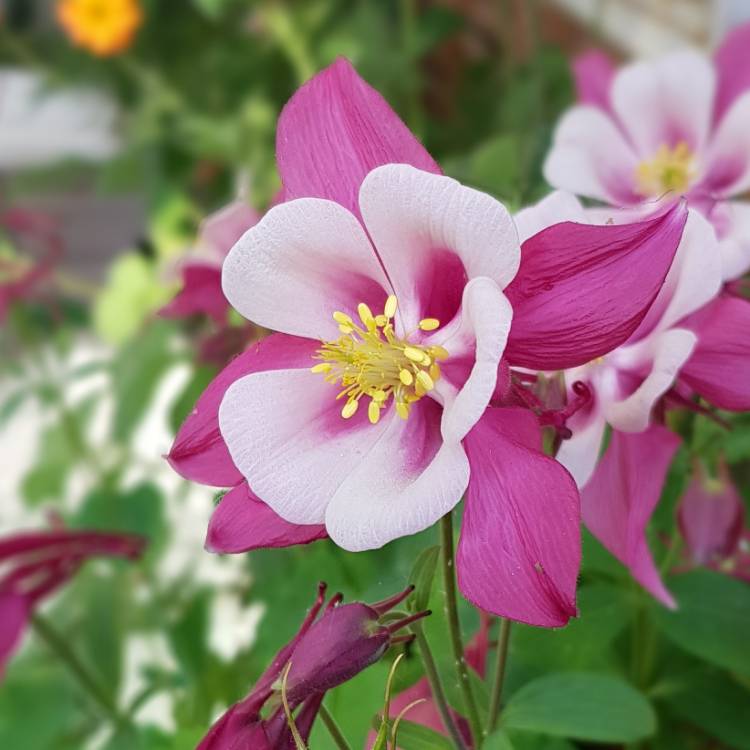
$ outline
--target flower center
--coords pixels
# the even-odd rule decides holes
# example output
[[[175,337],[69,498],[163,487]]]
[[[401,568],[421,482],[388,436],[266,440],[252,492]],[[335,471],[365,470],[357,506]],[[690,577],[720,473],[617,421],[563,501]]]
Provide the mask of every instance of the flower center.
[[[409,341],[410,333],[401,339],[395,333],[393,320],[397,307],[397,298],[391,294],[386,301],[382,315],[373,315],[367,304],[361,302],[357,308],[361,326],[351,316],[339,311],[332,313],[342,335],[334,341],[326,341],[313,357],[321,362],[310,369],[315,373],[322,373],[326,381],[341,387],[336,399],[346,399],[340,415],[347,420],[358,411],[360,399],[364,396],[369,397],[368,416],[371,423],[376,424],[392,397],[398,415],[404,420],[408,419],[412,404],[434,388],[435,381],[440,378],[440,368],[437,361],[446,359],[450,354],[441,346],[421,346]],[[425,318],[419,322],[419,330],[435,331],[440,325],[436,318]]]
[[[637,189],[643,196],[655,196],[667,192],[674,192],[681,193],[687,190],[695,174],[694,163],[694,156],[687,144],[681,141],[672,148],[665,144],[659,147],[652,159],[643,161],[637,166],[635,176]]]

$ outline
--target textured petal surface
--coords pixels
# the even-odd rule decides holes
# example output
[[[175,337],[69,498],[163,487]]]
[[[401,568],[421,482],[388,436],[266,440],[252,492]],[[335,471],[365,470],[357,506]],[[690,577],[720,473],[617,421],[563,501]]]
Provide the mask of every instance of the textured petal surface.
[[[490,409],[464,441],[471,466],[471,478],[467,494],[456,563],[459,586],[469,601],[489,612],[534,625],[553,627],[563,626],[576,613],[575,592],[580,560],[580,521],[578,493],[573,480],[562,466],[531,447],[528,436],[536,429],[536,446],[541,445],[534,415],[519,409]]]
[[[714,405],[724,409],[742,411],[750,409],[750,378],[747,371],[750,366],[750,302],[743,299],[725,296],[719,298],[685,320],[682,325],[695,332],[698,337],[698,342],[693,354],[681,371],[681,380]]]
[[[359,188],[366,175],[374,168],[389,163],[405,163],[429,172],[440,173],[440,168],[378,92],[366,83],[347,60],[340,58],[299,89],[285,106],[278,123],[276,144],[278,165],[282,180],[285,200],[303,197],[319,197],[336,201],[357,215]]]
[[[564,115],[554,132],[553,143],[543,168],[545,178],[553,187],[618,205],[637,204],[642,198],[634,191],[635,175],[639,159],[609,116],[597,108],[589,106],[576,106]]]
[[[363,434],[359,446],[367,455],[344,480],[327,509],[325,520],[328,533],[339,546],[351,551],[377,548],[396,538],[416,533],[432,525],[459,502],[469,480],[469,465],[462,444],[443,442],[440,432],[441,407],[430,399],[425,398],[413,405],[409,420],[404,421],[394,415],[385,420],[387,427],[376,437]]]
[[[680,442],[679,438],[664,427],[656,425],[641,433],[629,434],[613,431],[610,443],[592,478],[581,492],[582,511],[584,523],[603,545],[629,569],[633,578],[662,603],[669,607],[675,607],[673,598],[663,585],[647,544],[646,528],[660,497],[667,471]]]
[[[579,103],[598,107],[605,111],[610,111],[610,89],[615,73],[615,67],[608,55],[599,50],[591,50],[578,56],[573,60],[572,67],[576,91],[576,96]]]
[[[636,62],[621,69],[614,78],[611,93],[613,109],[641,158],[647,158],[653,155],[661,145],[675,146],[682,141],[694,152],[701,150],[706,141],[711,122],[715,87],[715,75],[710,62],[703,54],[690,51],[681,51],[660,57],[652,61]]]
[[[720,123],[712,139],[706,155],[705,173],[700,186],[714,196],[725,197],[739,194],[750,188],[750,126],[750,92],[746,92],[735,101]]]
[[[243,477],[232,461],[219,428],[218,410],[227,388],[238,379],[253,372],[298,367],[309,367],[314,353],[320,344],[310,340],[277,334],[268,337],[254,344],[228,364],[220,374],[211,382],[179,429],[173,445],[167,457],[172,467],[182,476],[193,481],[214,486],[233,486],[241,482]]]
[[[295,524],[320,524],[324,521],[326,507],[344,480],[368,454],[370,450],[387,430],[388,420],[383,418],[377,425],[370,425],[364,408],[347,421],[340,416],[342,402],[336,399],[337,389],[307,367],[303,369],[257,372],[235,381],[227,390],[219,410],[220,429],[233,460],[254,493],[284,519]]]
[[[607,402],[603,404],[603,413],[607,422],[614,428],[626,432],[642,432],[648,427],[653,407],[659,398],[664,395],[673,384],[681,368],[689,358],[695,346],[697,338],[693,332],[685,329],[673,329],[660,333],[656,333],[638,344],[616,352],[617,360],[623,370],[645,371],[646,375],[633,393],[621,400]]]
[[[25,597],[12,592],[0,592],[0,678],[2,678],[7,662],[18,647],[28,619],[28,606]]]
[[[358,302],[366,302],[374,309],[382,309],[389,288],[383,270],[361,225],[351,213],[332,201],[306,198],[275,206],[241,238],[226,258],[222,276],[224,293],[232,305],[246,318],[262,326],[289,334],[321,339],[336,339],[340,334],[331,314],[337,309],[355,315]]]
[[[445,331],[436,332],[434,339],[452,355],[444,364],[445,376],[451,375],[451,359],[466,362],[469,368],[467,378],[462,382],[451,383],[447,377],[437,381],[436,390],[443,398],[445,409],[441,428],[445,441],[454,442],[461,441],[483,414],[495,390],[499,365],[511,326],[513,312],[510,304],[495,282],[485,277],[477,277],[465,286],[459,319]]]
[[[405,330],[413,330],[422,317],[436,317],[445,325],[456,313],[465,280],[480,276],[490,277],[503,289],[517,273],[520,256],[520,247],[513,221],[504,206],[488,195],[464,186],[450,178],[421,171],[407,165],[388,165],[375,170],[366,177],[360,192],[360,206],[364,222],[398,297],[401,323]]]
[[[238,553],[260,548],[277,547],[286,547],[311,542],[326,537],[325,527],[321,525],[297,525],[286,522],[249,490],[246,483],[242,482],[227,493],[222,499],[212,514],[207,533],[206,547],[209,551],[217,553]]]
[[[738,96],[750,89],[750,57],[747,52],[750,47],[750,23],[746,23],[730,31],[715,54],[715,66],[717,74],[717,88],[714,106],[714,121],[718,122]]]
[[[505,355],[512,365],[546,370],[563,369],[580,365],[612,350],[624,342],[638,327],[663,284],[680,241],[688,213],[684,206],[678,205],[658,217],[625,225],[593,226],[568,222],[552,226],[523,242],[521,268],[506,292],[514,311],[514,319]]]

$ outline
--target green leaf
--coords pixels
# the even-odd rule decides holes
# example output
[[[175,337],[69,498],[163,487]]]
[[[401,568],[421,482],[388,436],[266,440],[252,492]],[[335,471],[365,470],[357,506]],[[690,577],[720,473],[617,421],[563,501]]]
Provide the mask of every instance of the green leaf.
[[[711,663],[750,676],[750,649],[747,644],[750,631],[750,588],[747,584],[722,574],[706,570],[697,570],[671,579],[668,584],[679,606],[675,612],[655,606],[656,617],[664,634],[683,649]]]
[[[562,737],[601,742],[634,742],[652,735],[656,729],[656,718],[652,708],[644,696],[619,678],[587,673],[562,673],[548,675],[529,682],[515,693],[502,713],[504,728],[522,729]]]
[[[169,340],[173,329],[171,325],[163,321],[158,321],[149,327],[143,334],[122,349],[113,365],[113,381],[116,403],[113,428],[114,437],[121,442],[126,442],[144,414],[156,389],[158,382],[168,367],[174,360],[174,355],[170,353]]]
[[[409,600],[409,608],[417,613],[426,610],[429,603],[434,577],[440,554],[440,548],[438,544],[422,551],[415,562],[409,577],[410,584],[414,585],[415,589]]]

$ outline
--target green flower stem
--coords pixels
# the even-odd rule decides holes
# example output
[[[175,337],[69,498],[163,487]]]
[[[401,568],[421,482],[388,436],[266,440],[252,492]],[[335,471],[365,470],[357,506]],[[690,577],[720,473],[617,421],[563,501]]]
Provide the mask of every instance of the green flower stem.
[[[482,736],[479,714],[469,675],[468,666],[465,659],[463,642],[458,615],[456,580],[455,575],[452,512],[448,512],[441,520],[440,524],[442,565],[445,593],[445,612],[449,630],[452,651],[459,684],[463,696],[468,719],[476,744]]]
[[[32,614],[31,623],[36,634],[60,660],[76,678],[83,689],[98,705],[114,724],[119,725],[128,724],[128,719],[120,714],[113,699],[86,667],[72,649],[66,639],[62,636],[50,625],[46,619],[37,614]]]
[[[327,729],[334,743],[339,750],[351,750],[350,746],[333,716],[322,703],[319,710],[320,717]]]
[[[486,730],[485,735],[491,734],[496,727],[499,718],[502,693],[506,669],[511,621],[507,619],[501,618],[499,636],[496,659],[496,668],[491,691],[490,703]]]
[[[443,722],[450,735],[457,750],[468,750],[466,745],[454,721],[449,708],[446,697],[430,647],[422,629],[421,623],[417,622],[410,628],[415,636],[416,642],[421,654],[426,676],[430,686],[433,699]]]

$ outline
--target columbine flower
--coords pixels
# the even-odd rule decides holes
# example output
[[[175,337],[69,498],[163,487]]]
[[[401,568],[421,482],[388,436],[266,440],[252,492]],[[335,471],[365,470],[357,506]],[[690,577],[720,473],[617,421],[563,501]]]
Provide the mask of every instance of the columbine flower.
[[[691,210],[683,236],[664,286],[640,326],[623,345],[585,365],[563,372],[571,402],[578,401],[577,386],[583,383],[588,399],[567,421],[565,427],[573,434],[562,442],[556,458],[572,473],[582,491],[582,520],[600,541],[629,568],[636,580],[667,605],[674,605],[655,570],[646,539],[646,526],[660,496],[663,481],[679,441],[664,428],[649,425],[662,414],[666,398],[689,405],[686,397],[696,392],[720,408],[742,410],[750,408],[750,385],[744,374],[750,359],[750,304],[743,300],[717,295],[722,283],[716,236],[707,221]],[[540,227],[567,219],[615,223],[631,221],[642,212],[584,209],[572,195],[556,192],[535,206],[524,210],[516,218],[522,236],[538,231]],[[607,424],[613,428],[613,436],[604,459],[596,466]]]
[[[750,268],[750,203],[734,199],[750,188],[750,141],[747,136],[750,113],[750,76],[747,72],[747,49],[750,42],[750,25],[742,26],[730,34],[712,61],[694,51],[675,52],[652,61],[630,64],[615,72],[604,55],[590,54],[574,64],[580,103],[564,115],[556,130],[553,146],[545,164],[545,176],[553,186],[620,206],[633,206],[667,193],[688,196],[692,207],[699,209],[711,221],[719,236],[724,279],[735,279]]]
[[[307,83],[289,102],[279,121],[277,151],[285,198],[239,241],[224,263],[224,291],[238,311],[260,325],[282,331],[239,357],[211,384],[178,434],[169,459],[184,476],[209,483],[238,485],[222,500],[209,529],[209,546],[225,551],[309,541],[325,533],[350,551],[378,547],[399,536],[423,530],[455,506],[466,490],[467,503],[456,564],[463,594],[482,608],[536,624],[561,625],[575,612],[574,595],[579,556],[578,498],[568,473],[541,453],[539,429],[533,414],[514,408],[487,408],[493,398],[501,401],[510,384],[509,366],[566,368],[599,357],[626,339],[639,325],[666,275],[686,217],[679,206],[655,218],[625,227],[561,224],[528,239],[521,251],[512,221],[501,204],[446,177],[381,98],[342,59]]]
[[[3,570],[0,576],[0,674],[11,655],[18,647],[30,616],[37,605],[64,585],[77,571],[80,566],[91,557],[106,556],[137,558],[143,550],[145,540],[131,535],[70,530],[63,531],[19,532],[11,536],[0,539],[0,566]]]
[[[369,605],[359,602],[341,605],[341,595],[332,597],[322,614],[326,585],[320,584],[317,598],[294,638],[281,649],[245,699],[235,704],[217,720],[196,750],[229,750],[233,748],[251,748],[259,750],[284,750],[292,746],[290,729],[281,701],[282,675],[286,675],[286,699],[292,712],[299,708],[295,723],[303,739],[307,740],[325,692],[349,680],[380,659],[392,644],[408,640],[409,636],[397,635],[398,631],[429,613],[424,612],[384,624],[380,623],[381,617],[411,594],[412,587],[379,603]],[[260,716],[265,707],[267,718]]]
[[[742,550],[743,538],[747,533],[744,529],[744,504],[730,476],[726,465],[721,463],[718,477],[708,477],[702,467],[697,467],[690,485],[681,499],[678,508],[679,527],[690,559],[695,565],[703,565],[750,580],[750,557],[747,550]]]
[[[134,36],[143,21],[143,12],[138,0],[58,0],[56,11],[58,19],[73,43],[99,56],[110,56],[126,50],[131,44]]]
[[[220,325],[226,325],[229,305],[221,289],[221,266],[228,252],[246,230],[255,225],[259,218],[258,214],[244,199],[238,199],[206,219],[201,228],[195,250],[181,261],[180,268],[183,286],[175,296],[159,313],[166,317],[181,318],[199,314],[208,316]]]

